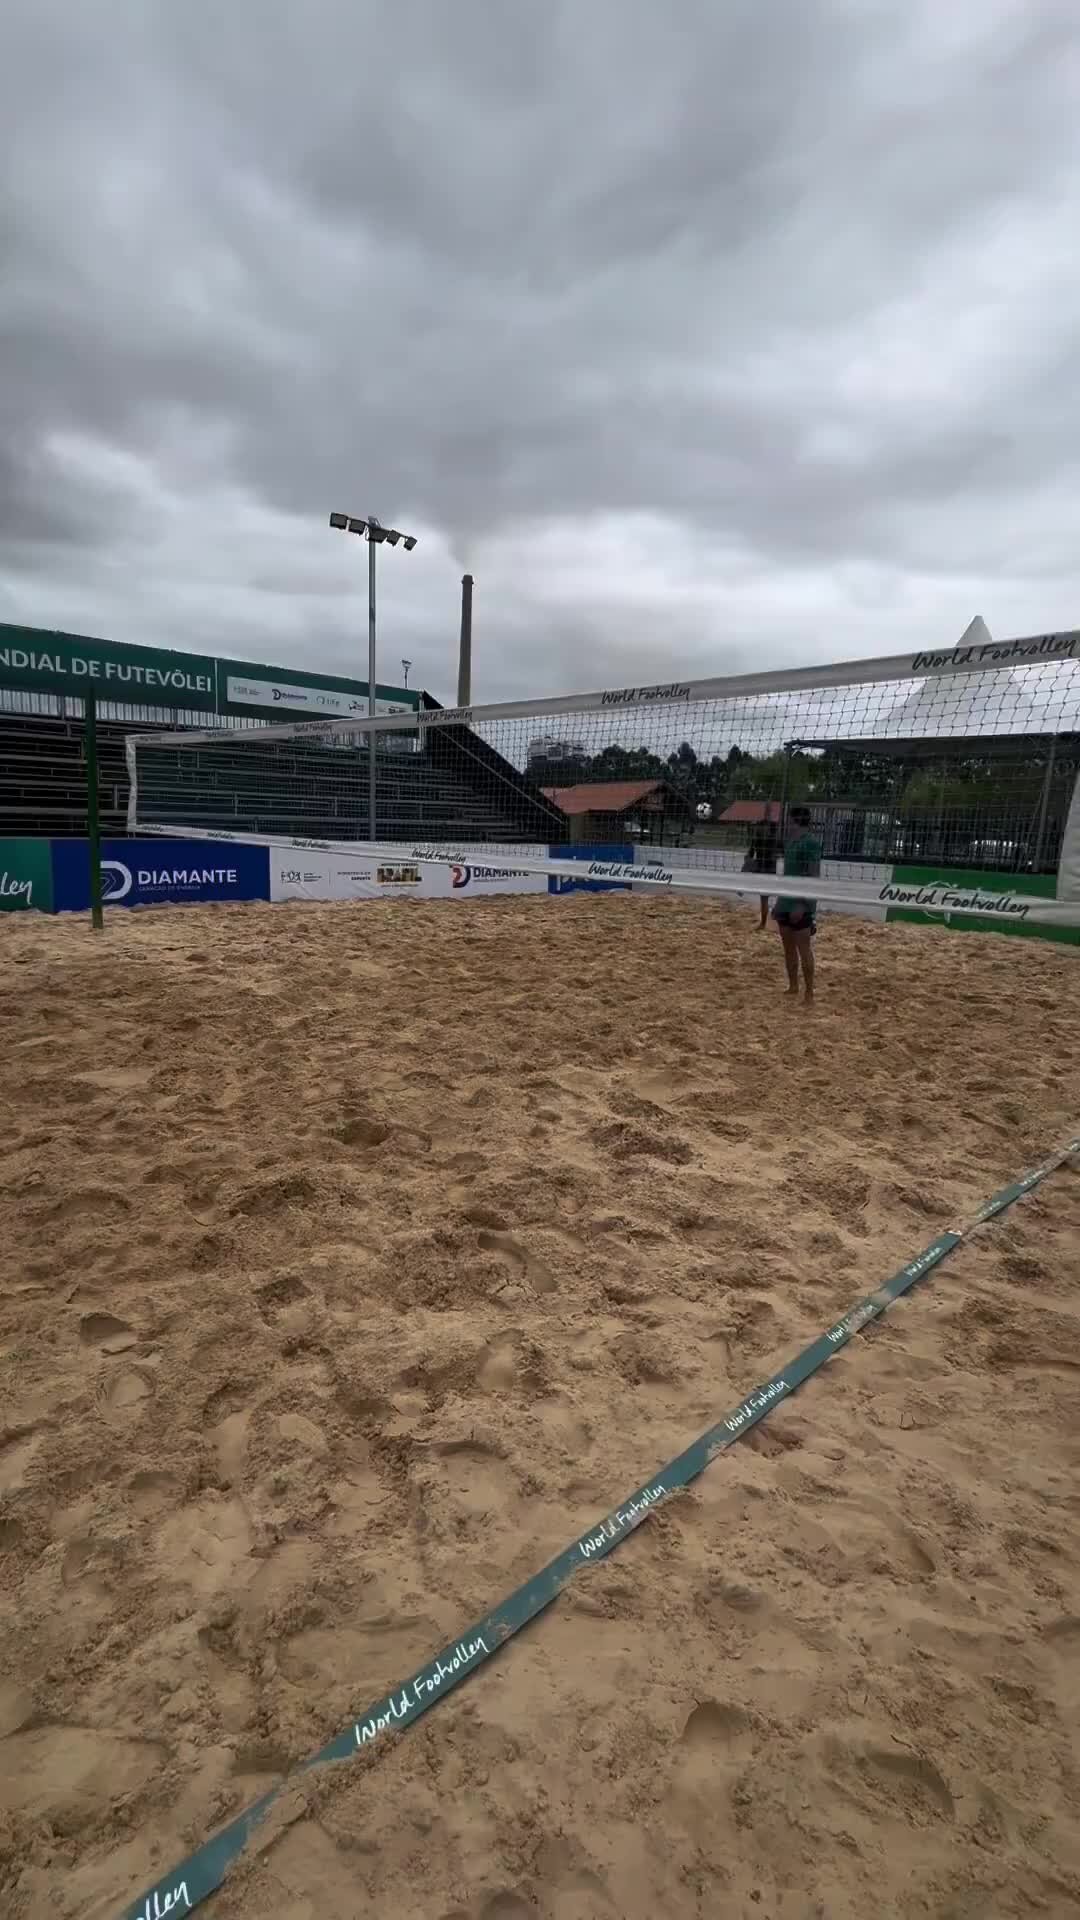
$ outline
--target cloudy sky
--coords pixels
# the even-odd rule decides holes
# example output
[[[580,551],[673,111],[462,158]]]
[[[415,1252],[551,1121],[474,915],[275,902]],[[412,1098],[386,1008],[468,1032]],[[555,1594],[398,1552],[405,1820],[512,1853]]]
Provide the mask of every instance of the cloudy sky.
[[[385,553],[380,570],[380,678],[414,660],[413,682],[453,697],[460,573],[476,574],[475,699],[950,644],[978,610],[997,637],[1080,624],[1080,15],[1075,0],[573,0],[227,0],[5,0],[0,13],[0,619],[339,671],[365,670],[367,596],[363,546],[326,528],[330,508],[375,514],[420,536],[414,554]]]

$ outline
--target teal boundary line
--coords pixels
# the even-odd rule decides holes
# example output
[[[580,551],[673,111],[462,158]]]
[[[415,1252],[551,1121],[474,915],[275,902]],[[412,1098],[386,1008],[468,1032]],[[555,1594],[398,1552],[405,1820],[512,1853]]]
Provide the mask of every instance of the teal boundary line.
[[[404,1730],[473,1673],[553,1602],[577,1572],[609,1555],[664,1501],[688,1487],[720,1455],[746,1435],[819,1370],[860,1331],[929,1274],[978,1227],[1005,1211],[1080,1151],[1079,1135],[1021,1178],[987,1200],[964,1226],[945,1232],[739,1404],[638,1489],[428,1663],[396,1687],[157,1882],[124,1911],[123,1920],[155,1920],[192,1911],[220,1887],[230,1866],[238,1859],[279,1797],[304,1773],[328,1763],[346,1760],[390,1730]]]

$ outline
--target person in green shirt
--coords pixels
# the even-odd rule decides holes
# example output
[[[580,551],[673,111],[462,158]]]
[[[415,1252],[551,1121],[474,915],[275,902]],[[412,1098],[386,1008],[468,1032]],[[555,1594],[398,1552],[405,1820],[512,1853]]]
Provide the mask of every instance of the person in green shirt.
[[[807,1001],[813,1001],[815,973],[813,939],[816,932],[816,900],[783,894],[778,898],[772,912],[782,940],[789,995],[796,996],[799,992],[800,968]],[[812,818],[809,808],[797,806],[790,809],[791,832],[784,849],[784,878],[811,878],[820,875],[822,849],[821,840],[812,832]]]

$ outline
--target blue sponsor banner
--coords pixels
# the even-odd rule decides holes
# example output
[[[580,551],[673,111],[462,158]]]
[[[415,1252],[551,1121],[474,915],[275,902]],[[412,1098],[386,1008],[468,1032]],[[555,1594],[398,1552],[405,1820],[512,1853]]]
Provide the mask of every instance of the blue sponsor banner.
[[[102,848],[104,904],[138,907],[180,903],[268,900],[270,896],[269,848],[239,843],[161,839],[104,841]],[[52,841],[53,898],[55,911],[87,911],[90,904],[89,855],[87,841]]]
[[[553,859],[579,861],[600,861],[631,864],[635,857],[633,845],[551,845],[548,856]],[[549,895],[578,892],[630,891],[629,883],[583,879],[579,881],[564,875],[551,875],[548,881]]]

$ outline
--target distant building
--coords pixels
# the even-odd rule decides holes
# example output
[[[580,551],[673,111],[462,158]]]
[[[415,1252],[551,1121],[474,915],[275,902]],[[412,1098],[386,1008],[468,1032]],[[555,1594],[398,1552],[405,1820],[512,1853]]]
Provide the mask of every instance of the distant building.
[[[739,800],[730,804],[719,816],[719,824],[727,826],[740,825],[758,826],[767,822],[779,823],[782,810],[781,804],[777,801]]]
[[[534,737],[530,742],[528,750],[528,762],[530,766],[541,761],[586,763],[590,757],[586,744],[580,740],[570,740],[553,734]]]
[[[581,783],[574,786],[543,788],[544,795],[569,819],[571,840],[584,843],[643,839],[658,844],[681,844],[692,830],[694,819],[693,808],[666,781],[656,780]]]

